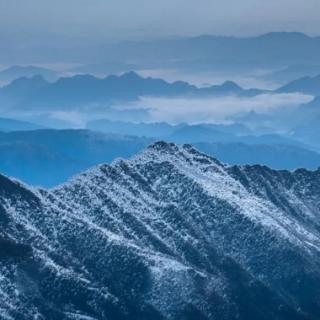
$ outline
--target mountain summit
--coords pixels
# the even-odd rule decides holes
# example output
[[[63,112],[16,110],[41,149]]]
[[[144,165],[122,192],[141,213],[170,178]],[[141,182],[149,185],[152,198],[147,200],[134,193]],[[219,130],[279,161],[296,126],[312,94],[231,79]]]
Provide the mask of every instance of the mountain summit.
[[[187,145],[181,146],[158,141],[130,160],[117,160],[111,165],[101,165],[75,177],[67,183],[53,190],[33,189],[0,175],[0,312],[4,319],[146,319],[317,319],[320,312],[320,218],[320,171],[298,170],[294,172],[276,171],[260,166],[227,166]]]

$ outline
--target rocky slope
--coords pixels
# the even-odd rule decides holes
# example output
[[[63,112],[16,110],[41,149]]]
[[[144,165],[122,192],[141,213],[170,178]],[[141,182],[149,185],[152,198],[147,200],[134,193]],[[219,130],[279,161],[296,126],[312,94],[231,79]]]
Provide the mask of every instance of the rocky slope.
[[[0,311],[1,319],[189,319],[318,319],[320,306],[320,171],[298,170],[294,172],[276,171],[260,166],[226,166],[186,145],[180,147],[160,141],[129,161],[119,160],[111,165],[102,165],[84,173],[54,190],[33,189],[5,177],[0,176]]]

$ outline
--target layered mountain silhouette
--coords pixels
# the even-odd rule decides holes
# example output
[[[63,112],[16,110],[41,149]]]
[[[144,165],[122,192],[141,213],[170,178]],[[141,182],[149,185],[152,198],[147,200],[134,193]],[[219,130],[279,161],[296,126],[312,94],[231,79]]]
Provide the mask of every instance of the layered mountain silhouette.
[[[139,137],[114,134],[106,134],[83,130],[47,130],[40,130],[4,133],[0,133],[0,151],[1,157],[0,172],[9,176],[14,177],[34,186],[53,187],[64,182],[74,175],[93,166],[103,163],[110,163],[120,157],[126,159],[141,151],[151,143],[157,140],[157,137]],[[237,137],[230,133],[214,130],[194,128],[190,128],[190,134],[186,133],[189,127],[185,127],[182,136],[179,130],[171,136],[167,137],[168,141],[173,141],[181,143],[190,142],[200,150],[209,154],[228,164],[256,164],[267,165],[271,168],[293,170],[299,168],[317,169],[320,165],[320,154],[311,150],[296,142],[276,136],[262,136],[258,137],[250,136]]]
[[[277,83],[283,83],[285,84],[293,81],[307,76],[310,77],[315,77],[319,75],[320,73],[320,65],[315,65],[308,63],[303,64],[293,65],[283,67],[278,70],[270,72],[265,75],[262,76],[262,78],[272,81],[274,81]]]
[[[262,94],[299,93],[316,96],[320,94],[320,77],[307,77],[296,80],[276,90],[243,89],[232,81],[227,81],[222,84],[205,87],[198,87],[182,81],[170,83],[164,80],[149,77],[145,78],[134,72],[129,72],[118,76],[114,75],[103,78],[99,78],[89,75],[79,75],[60,79],[52,83],[47,81],[39,75],[29,78],[18,78],[8,85],[0,88],[0,102],[4,113],[14,113],[18,115],[31,110],[45,112],[63,111],[100,110],[111,112],[110,117],[114,111],[109,107],[135,102],[142,97],[181,98],[187,99],[229,96],[246,97],[251,97]],[[131,110],[129,115],[139,115],[139,110]],[[148,113],[147,105],[140,112]],[[121,118],[121,110],[117,112],[116,118]],[[51,126],[49,121],[47,125]]]
[[[306,76],[293,81],[282,87],[277,90],[279,92],[284,92],[289,93],[298,92],[315,96],[320,96],[320,75],[316,75],[318,76],[312,77]]]
[[[41,67],[33,66],[23,66],[15,65],[0,71],[0,82],[9,83],[19,78],[23,77],[30,78],[39,75],[43,77],[45,79],[49,81],[53,81],[57,80],[59,75],[56,71],[49,69]]]
[[[0,118],[0,132],[22,131],[35,130],[39,129],[43,129],[44,128],[40,125],[29,122],[14,119],[6,118]]]
[[[282,69],[289,66],[304,65],[320,65],[320,59],[318,53],[320,49],[320,37],[310,37],[302,33],[294,32],[272,32],[259,36],[242,38],[206,35],[194,37],[182,37],[176,38],[139,41],[129,41],[106,45],[98,48],[92,61],[97,61],[90,70],[90,64],[85,68],[86,72],[93,72],[98,69],[103,70],[109,61],[113,61],[115,66],[119,65],[118,72],[123,71],[124,64],[135,65],[135,70],[152,69],[168,69],[190,71],[195,73],[203,71],[239,71],[259,69]],[[94,53],[83,50],[87,57]]]
[[[315,150],[320,151],[320,145],[318,137],[319,133],[320,107],[320,98],[317,96],[308,103],[295,106],[290,106],[283,108],[276,109],[265,114],[253,111],[236,116],[231,117],[232,120],[243,124],[251,128],[251,131],[261,135],[266,133],[274,135],[275,132],[280,132],[290,140],[299,141],[304,144],[307,144]],[[299,88],[295,87],[292,91],[299,92]],[[301,81],[297,81],[298,84]]]
[[[119,72],[128,71],[128,66],[137,66],[135,70],[165,68],[190,70],[194,72],[205,70],[234,70],[269,68],[267,69],[282,68],[292,65],[320,65],[320,59],[318,54],[320,47],[320,37],[310,37],[301,33],[272,32],[260,36],[236,38],[231,37],[204,35],[196,37],[183,37],[164,39],[133,41],[125,41],[100,45],[89,45],[85,43],[63,46],[50,42],[46,45],[36,47],[32,45],[16,48],[7,47],[0,54],[0,59],[6,64],[26,63],[30,64],[41,61],[43,63],[73,63],[87,65],[82,70],[89,73],[107,68],[108,72]],[[112,65],[108,67],[111,61]]]
[[[52,187],[62,183],[74,175],[80,172],[100,163],[109,163],[118,157],[128,158],[144,148],[154,140],[150,139],[97,133],[84,130],[35,130],[31,131],[25,131],[5,133],[0,133],[0,150],[1,156],[0,171],[5,174],[16,178],[33,185],[39,186]]]
[[[272,170],[266,167],[256,166],[229,167],[187,145],[180,147],[160,141],[128,161],[119,160],[112,165],[101,165],[74,178],[66,184],[50,191],[29,187],[0,175],[0,267],[1,273],[0,308],[2,317],[23,320],[38,318],[49,319],[108,319],[113,320],[146,319],[244,319],[317,320],[320,312],[319,298],[320,294],[320,227],[319,223],[320,193],[320,172],[303,170],[293,172]]]
[[[172,135],[179,130],[189,128],[192,132],[192,128],[197,126],[184,123],[174,125],[164,122],[152,122],[148,123],[140,122],[112,121],[108,119],[98,119],[100,120],[88,121],[86,127],[90,130],[108,133],[150,137],[155,138],[167,137]],[[211,130],[211,138],[213,135],[213,131],[219,131],[236,135],[248,135],[252,133],[250,129],[243,125],[236,123],[227,125],[213,124],[202,124],[198,126]]]
[[[302,141],[307,141],[316,148],[320,150],[320,143],[319,138],[320,130],[319,126],[320,116],[320,97],[316,97],[315,99],[308,104],[304,105],[299,108],[299,117],[300,121],[299,121],[298,125],[293,128],[292,133],[293,138]]]
[[[263,92],[256,89],[244,89],[232,82],[228,81],[220,85],[202,88],[197,87],[188,83],[180,81],[169,83],[161,79],[148,78],[144,78],[134,72],[130,72],[119,76],[109,76],[102,79],[89,75],[78,75],[73,77],[61,78],[53,83],[49,83],[40,76],[36,76],[31,78],[20,78],[12,82],[11,84],[0,89],[0,102],[8,108],[16,108],[21,109],[36,108],[44,110],[49,109],[66,109],[88,107],[98,105],[108,106],[111,103],[120,102],[137,101],[141,96],[164,97],[204,97],[224,95],[229,95],[252,96]]]
[[[215,157],[221,161],[233,165],[265,165],[274,169],[283,170],[283,169],[292,170],[299,168],[304,168],[315,169],[320,168],[320,154],[318,153],[301,147],[288,144],[273,144],[265,142],[251,144],[248,142],[233,142],[225,143],[227,142],[206,143],[200,142],[194,144],[198,149],[207,154]]]

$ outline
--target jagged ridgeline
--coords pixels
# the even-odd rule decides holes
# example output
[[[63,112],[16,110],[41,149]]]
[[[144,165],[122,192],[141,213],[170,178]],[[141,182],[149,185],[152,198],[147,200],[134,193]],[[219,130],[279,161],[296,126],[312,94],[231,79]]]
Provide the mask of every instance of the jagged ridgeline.
[[[248,320],[295,319],[318,320],[320,313],[320,171],[298,170],[294,172],[276,171],[260,166],[227,166],[187,145],[181,146],[158,142],[128,161],[119,160],[111,165],[101,165],[74,178],[67,183],[53,190],[33,189],[1,175],[0,184],[0,318],[21,320],[42,319],[105,319],[111,320],[190,319]]]

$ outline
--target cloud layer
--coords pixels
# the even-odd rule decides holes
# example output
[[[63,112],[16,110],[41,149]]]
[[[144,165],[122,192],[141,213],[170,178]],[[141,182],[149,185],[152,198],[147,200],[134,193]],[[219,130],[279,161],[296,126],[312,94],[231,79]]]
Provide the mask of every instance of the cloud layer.
[[[137,102],[112,106],[98,105],[70,111],[56,109],[42,111],[29,109],[27,112],[19,111],[4,112],[3,116],[36,122],[48,126],[81,128],[85,127],[87,121],[106,118],[112,120],[116,120],[134,122],[166,122],[174,124],[184,122],[192,124],[199,123],[222,123],[229,122],[230,118],[237,115],[252,111],[263,114],[289,107],[293,107],[310,102],[313,98],[312,96],[296,93],[288,94],[264,94],[253,97],[223,96],[199,99],[185,98],[165,98],[143,97]]]
[[[185,99],[143,98],[134,106],[138,108],[147,107],[149,110],[150,121],[164,121],[172,123],[186,122],[191,123],[208,122],[217,123],[226,121],[229,117],[240,113],[254,111],[258,113],[266,113],[273,110],[286,107],[294,107],[298,105],[310,102],[314,97],[296,93],[291,94],[265,94],[252,97],[239,97],[233,96],[217,97],[205,99]]]

